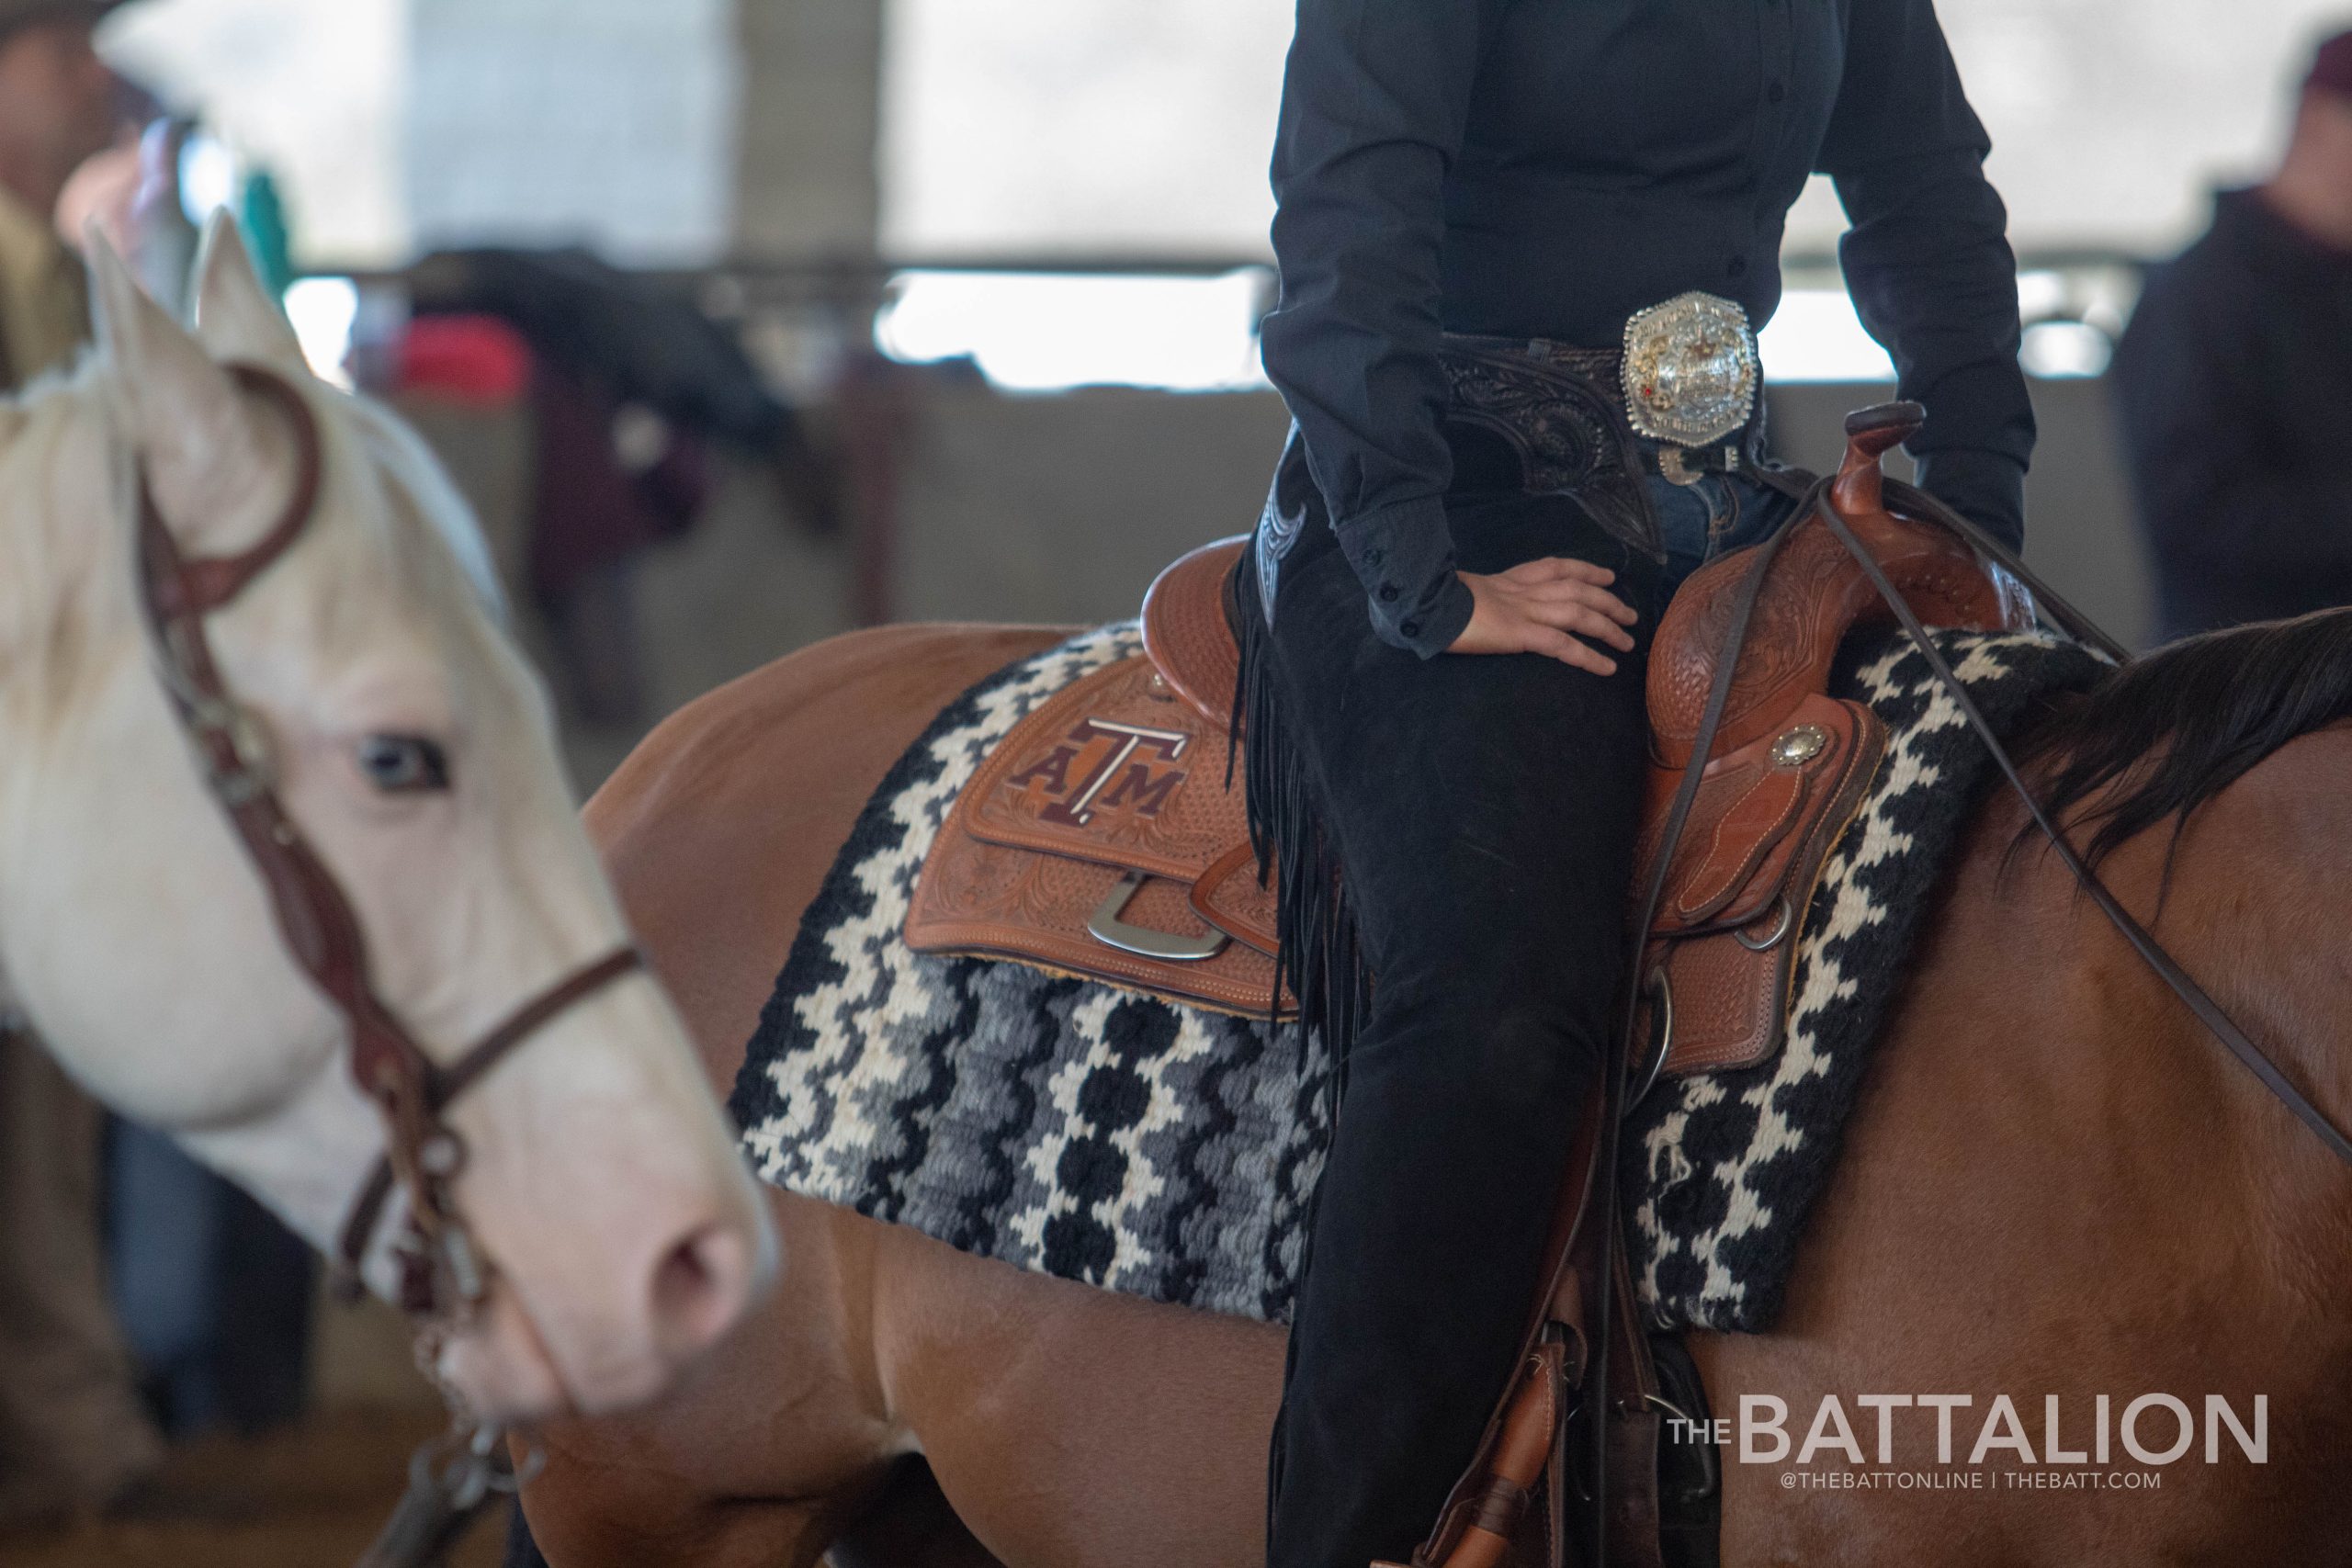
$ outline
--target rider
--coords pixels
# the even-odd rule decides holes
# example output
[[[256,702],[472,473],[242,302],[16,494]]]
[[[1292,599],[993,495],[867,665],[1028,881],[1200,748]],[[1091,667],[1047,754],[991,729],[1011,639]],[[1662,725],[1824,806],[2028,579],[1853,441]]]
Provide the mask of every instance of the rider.
[[[1272,1465],[1271,1568],[1351,1568],[1407,1556],[1428,1529],[1511,1371],[1573,1122],[1597,1083],[1625,951],[1624,912],[1645,756],[1645,641],[1676,583],[1711,555],[1763,537],[1792,503],[1756,475],[1763,436],[1752,331],[1776,309],[1784,216],[1815,170],[1832,175],[1853,224],[1841,251],[1853,299],[1928,418],[1912,446],[1926,490],[2014,546],[2035,424],[2019,369],[2015,268],[2003,205],[1981,172],[1989,140],[1967,101],[1929,0],[1300,0],[1273,163],[1281,304],[1264,324],[1264,359],[1296,423],[1234,595],[1244,637],[1251,822],[1280,860],[1285,960],[1343,1067],[1340,1117],[1318,1201]]]

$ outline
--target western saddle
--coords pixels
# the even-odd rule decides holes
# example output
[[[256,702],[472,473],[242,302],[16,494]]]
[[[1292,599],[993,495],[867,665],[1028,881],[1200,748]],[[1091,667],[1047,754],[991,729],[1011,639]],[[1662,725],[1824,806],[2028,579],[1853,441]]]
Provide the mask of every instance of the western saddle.
[[[1235,537],[1196,549],[1164,570],[1143,604],[1141,653],[1086,675],[1024,718],[985,761],[954,806],[917,883],[904,933],[916,951],[999,956],[1231,1013],[1295,1012],[1295,998],[1275,994],[1275,890],[1260,880],[1229,739],[1238,655],[1223,590],[1247,541]],[[1883,724],[1864,705],[1827,694],[1832,663],[1849,632],[1895,619],[1863,570],[1816,513],[1795,521],[1759,584],[1747,581],[1758,546],[1711,561],[1682,586],[1655,636],[1646,679],[1653,752],[1637,885],[1654,869],[1669,805],[1691,766],[1702,773],[1645,944],[1636,1036],[1651,1045],[1629,1069],[1629,1102],[1658,1078],[1756,1066],[1772,1056],[1784,1032],[1801,920],[1826,858],[1867,795],[1885,750]],[[1660,1565],[1658,1372],[1636,1316],[1622,1252],[1600,1257],[1585,1213],[1601,1115],[1589,1108],[1554,1235],[1552,1285],[1533,1316],[1523,1380],[1507,1398],[1417,1563],[1462,1568],[1563,1560],[1566,1415],[1589,1362],[1584,1335],[1598,1288],[1615,1292],[1609,1361],[1611,1563]],[[1984,631],[2030,626],[2032,605],[2019,584],[1943,529],[1887,510],[1880,459],[1919,427],[1917,405],[1894,404],[1850,417],[1847,455],[1826,497],[1927,625]],[[1729,631],[1751,591],[1746,633],[1708,756],[1694,754]],[[1547,1494],[1549,1520],[1530,1516]]]

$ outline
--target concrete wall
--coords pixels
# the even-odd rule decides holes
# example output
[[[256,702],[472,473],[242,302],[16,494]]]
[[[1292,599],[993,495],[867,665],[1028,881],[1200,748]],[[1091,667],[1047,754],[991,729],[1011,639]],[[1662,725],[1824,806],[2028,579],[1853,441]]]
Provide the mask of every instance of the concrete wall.
[[[744,73],[737,152],[734,243],[738,255],[753,261],[868,254],[875,247],[879,201],[876,151],[879,133],[884,14],[882,0],[737,0],[736,31]]]
[[[730,238],[738,93],[732,0],[411,0],[409,83],[404,111],[403,155],[411,227],[421,249],[449,243],[594,244],[617,261],[703,264],[722,254]]]
[[[902,478],[902,504],[891,602],[896,618],[1095,622],[1133,615],[1156,570],[1194,545],[1250,529],[1258,516],[1289,422],[1278,396],[1267,393],[1178,395],[1115,389],[1020,399],[967,384],[944,389],[922,403]]]
[[[922,403],[904,476],[894,604],[900,618],[1087,621],[1132,614],[1152,572],[1184,548],[1253,525],[1288,421],[1273,393],[1185,396],[1110,389],[1040,398],[1010,398],[971,386],[937,390]],[[2041,455],[2029,486],[2029,560],[2060,590],[2129,643],[2144,639],[2150,622],[2146,570],[2123,491],[2102,381],[2035,381],[2032,391],[2042,423]],[[1843,414],[1889,396],[1884,386],[1804,385],[1777,390],[1773,427],[1783,459],[1824,470],[1843,452]]]
[[[1109,389],[1044,397],[1008,397],[966,378],[937,378],[919,384],[900,450],[887,602],[891,619],[1089,624],[1133,615],[1155,571],[1188,548],[1253,525],[1287,425],[1285,412],[1272,393],[1178,395]],[[707,518],[687,539],[651,551],[637,581],[650,705],[656,715],[796,649],[850,628],[856,561],[851,541],[811,539],[785,508],[766,475],[746,469],[729,472]],[[2129,644],[2143,644],[2151,626],[2146,564],[2126,503],[2102,382],[2040,381],[2032,389],[2042,421],[2041,452],[2030,486],[2029,558],[2056,587]],[[516,432],[443,412],[423,421],[499,537],[514,525],[498,515],[518,503]],[[1883,385],[1791,387],[1775,392],[1774,433],[1785,458],[1816,469],[1833,466],[1844,446],[1839,424],[1847,412],[1884,399]],[[568,725],[573,767],[582,787],[593,787],[639,738],[637,729],[596,729]]]

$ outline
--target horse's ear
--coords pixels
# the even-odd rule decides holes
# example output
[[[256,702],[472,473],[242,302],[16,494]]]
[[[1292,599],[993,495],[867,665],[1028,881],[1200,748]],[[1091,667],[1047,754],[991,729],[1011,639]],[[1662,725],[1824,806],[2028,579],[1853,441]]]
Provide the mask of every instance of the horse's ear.
[[[216,209],[206,225],[196,272],[196,318],[198,337],[216,358],[259,363],[289,373],[308,368],[300,341],[279,305],[262,280],[235,222],[225,209]]]
[[[98,340],[111,373],[105,378],[121,427],[145,463],[162,513],[186,548],[196,554],[232,553],[264,534],[292,478],[290,436],[264,429],[230,376],[173,317],[148,297],[96,226],[85,232]]]

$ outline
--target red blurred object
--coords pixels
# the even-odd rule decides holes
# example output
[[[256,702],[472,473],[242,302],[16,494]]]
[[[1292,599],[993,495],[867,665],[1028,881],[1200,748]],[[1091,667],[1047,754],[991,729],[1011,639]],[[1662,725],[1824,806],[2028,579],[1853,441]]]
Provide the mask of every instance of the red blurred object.
[[[412,319],[401,338],[398,353],[395,390],[406,393],[423,393],[482,407],[509,407],[523,399],[532,383],[534,358],[529,344],[515,331],[497,317],[476,314],[431,314]]]
[[[2319,45],[2306,86],[2338,96],[2352,96],[2352,30],[2331,38]]]

